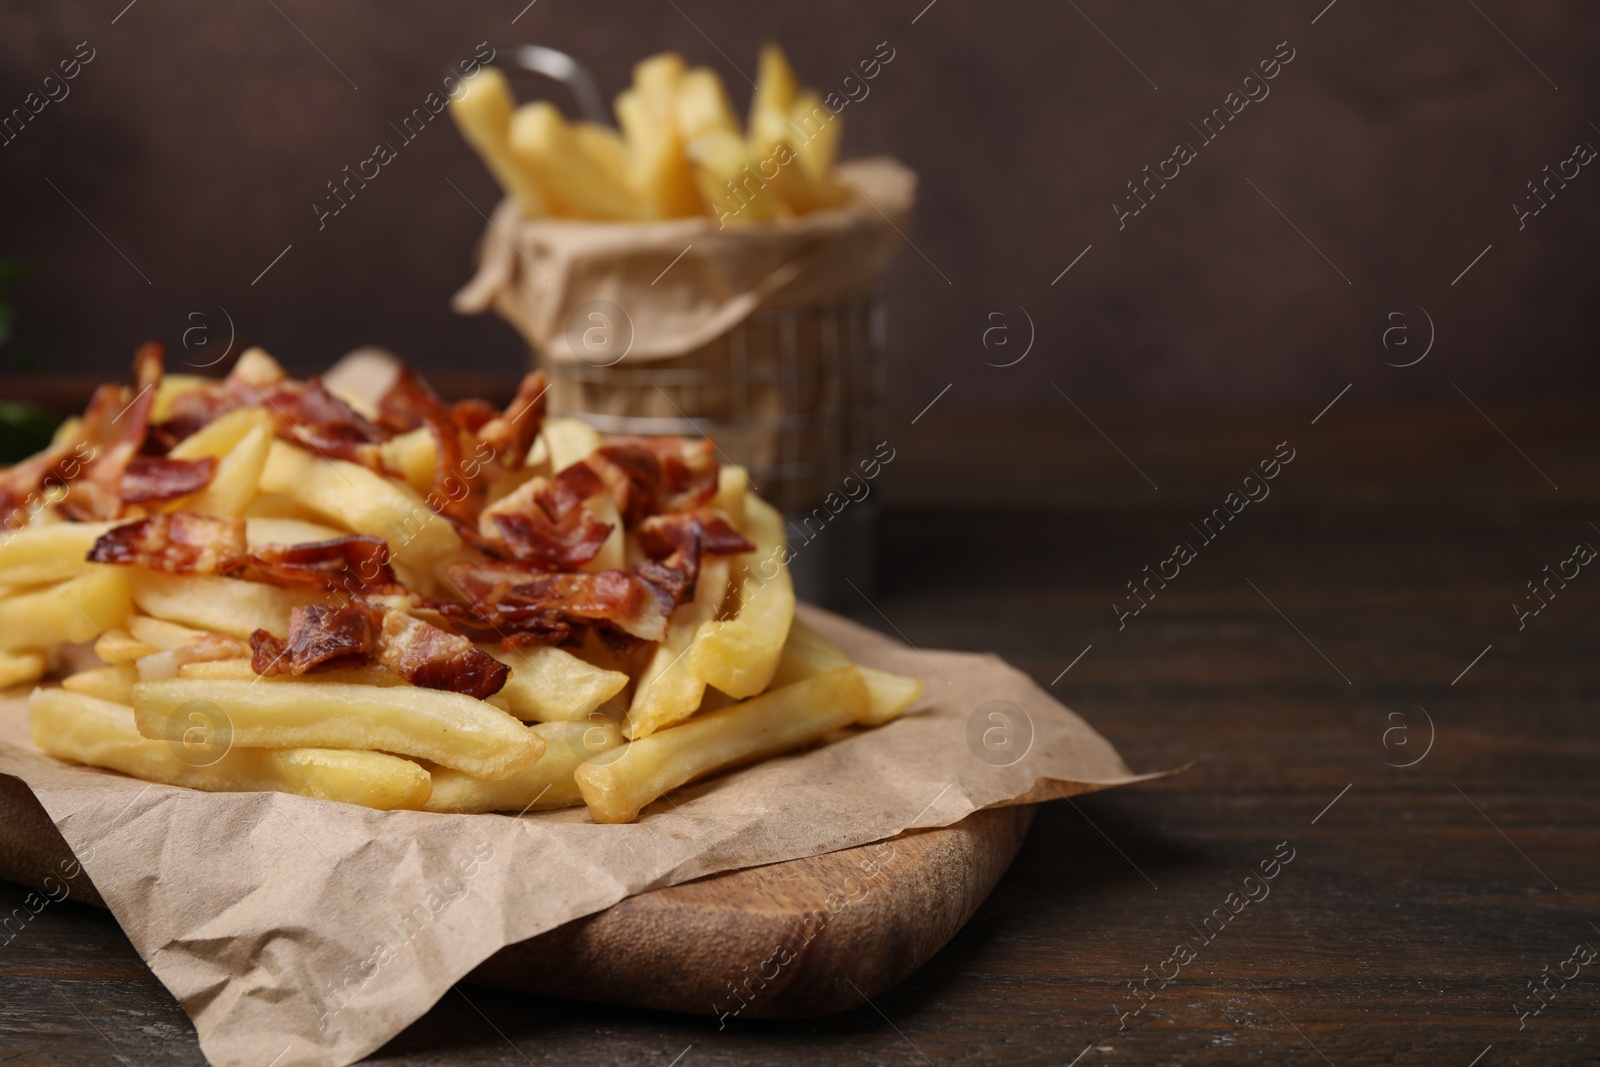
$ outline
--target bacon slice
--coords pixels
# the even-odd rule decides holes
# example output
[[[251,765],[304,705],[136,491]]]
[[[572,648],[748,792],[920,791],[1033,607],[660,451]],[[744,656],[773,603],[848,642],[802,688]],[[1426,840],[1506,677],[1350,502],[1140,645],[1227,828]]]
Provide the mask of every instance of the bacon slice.
[[[522,467],[543,422],[548,387],[544,371],[537,371],[524,376],[516,395],[506,409],[505,413],[486,422],[477,431],[477,438],[491,447],[502,466],[511,471]]]
[[[702,555],[706,553],[726,555],[754,551],[756,546],[743,537],[720,512],[708,508],[693,511],[647,518],[638,528],[639,544],[651,558],[637,565],[637,573],[656,592],[667,614],[692,597],[699,574]]]
[[[11,467],[0,470],[0,523],[7,531],[25,527],[45,505],[56,499],[81,472],[92,451],[86,444],[80,442],[75,445],[70,443],[54,446]]]
[[[464,458],[467,433],[427,383],[409,369],[403,367],[379,404],[379,418],[389,429],[404,433],[427,425],[436,443],[436,459],[432,489],[428,498],[429,506],[447,517],[469,525],[473,522],[484,496],[478,479],[482,464],[474,459],[469,470]]]
[[[247,552],[244,519],[224,519],[181,512],[154,515],[112,528],[98,539],[86,558],[90,562],[139,566],[170,574],[211,575],[228,573]]]
[[[319,668],[364,663],[377,646],[373,611],[363,606],[306,605],[293,608],[285,649],[289,673],[302,675]],[[280,667],[285,661],[280,657],[276,662]]]
[[[82,474],[59,506],[68,517],[78,521],[96,521],[119,518],[123,513],[122,478],[131,460],[140,453],[148,430],[150,412],[163,376],[163,346],[155,341],[140,346],[134,362],[135,380],[131,395],[123,386],[103,385],[96,390],[83,420],[82,438],[91,452]]]
[[[538,572],[514,563],[454,564],[449,571],[451,583],[467,604],[444,604],[438,609],[455,624],[499,633],[504,640],[518,633],[548,644],[565,640],[575,628],[591,624],[606,624],[642,640],[660,640],[665,634],[667,618],[664,608],[651,586],[635,573],[623,570],[592,572]]]
[[[711,509],[699,509],[692,511],[650,517],[640,524],[636,534],[641,546],[652,559],[661,559],[697,541],[702,552],[718,555],[740,554],[755,551],[757,546],[744,537],[721,512]]]
[[[710,439],[619,437],[610,440],[582,461],[609,487],[626,526],[631,529],[650,516],[685,510],[703,505],[716,494],[719,469]]]
[[[323,541],[284,545],[278,544],[264,545],[251,555],[241,554],[231,569],[243,571],[246,577],[281,585],[319,585],[330,590],[359,594],[396,585],[387,544],[381,538],[365,535],[352,535]]]
[[[135,456],[129,462],[121,478],[120,493],[123,503],[138,503],[175,499],[203,489],[210,483],[217,465],[217,459],[208,457],[192,460],[172,459],[163,457]]]
[[[385,614],[377,652],[379,660],[413,684],[427,688],[457,692],[482,699],[500,690],[509,676],[509,668],[476,648],[468,639],[397,611]]]
[[[576,570],[595,557],[605,543],[613,526],[597,519],[583,505],[584,500],[606,488],[596,475],[583,464],[572,464],[553,479],[534,478],[486,509],[479,520],[479,534],[498,554],[545,568]]]

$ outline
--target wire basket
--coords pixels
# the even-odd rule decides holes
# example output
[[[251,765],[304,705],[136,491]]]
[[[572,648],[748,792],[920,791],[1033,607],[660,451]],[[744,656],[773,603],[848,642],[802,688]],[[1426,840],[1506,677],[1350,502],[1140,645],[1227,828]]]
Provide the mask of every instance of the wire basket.
[[[747,467],[754,490],[782,510],[790,514],[808,512],[830,493],[842,492],[841,483],[857,463],[870,455],[881,420],[886,322],[881,291],[876,289],[808,307],[758,310],[718,339],[681,357],[630,364],[626,357],[610,367],[548,359],[540,360],[550,380],[551,413],[579,418],[601,432],[641,435],[683,434],[712,436],[724,459]]]

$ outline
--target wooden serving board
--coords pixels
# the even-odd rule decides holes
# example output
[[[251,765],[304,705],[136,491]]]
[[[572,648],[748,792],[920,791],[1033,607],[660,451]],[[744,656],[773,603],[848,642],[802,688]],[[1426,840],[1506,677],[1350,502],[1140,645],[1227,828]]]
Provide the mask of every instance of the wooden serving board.
[[[501,950],[470,974],[469,981],[541,994],[708,1015],[748,1018],[802,1018],[849,1010],[906,978],[946,943],[975,912],[1013,860],[1033,820],[1033,807],[1025,805],[983,810],[950,827],[910,831],[888,841],[799,860],[730,872],[626,898],[610,908]],[[40,889],[72,853],[28,787],[15,777],[0,775],[0,878]],[[87,877],[68,880],[70,898],[101,907],[105,906]]]

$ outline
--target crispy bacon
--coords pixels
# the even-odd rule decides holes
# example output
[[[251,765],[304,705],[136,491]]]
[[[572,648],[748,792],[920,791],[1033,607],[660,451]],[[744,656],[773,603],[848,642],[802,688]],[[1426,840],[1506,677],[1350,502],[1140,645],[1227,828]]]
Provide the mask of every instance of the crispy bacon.
[[[94,454],[85,442],[56,445],[11,467],[0,470],[0,525],[9,530],[15,530],[27,525],[46,504],[58,501],[68,485],[81,473],[83,466]]]
[[[650,516],[684,510],[705,504],[715,495],[718,481],[718,467],[710,439],[619,437],[612,439],[583,460],[609,488],[627,527],[631,529]]]
[[[268,630],[258,629],[251,634],[250,641],[252,652],[252,669],[257,675],[266,676],[282,674],[289,670],[287,642],[274,636]]]
[[[365,662],[376,647],[374,612],[363,606],[306,605],[293,608],[285,651],[290,673],[298,676],[317,669]]]
[[[553,644],[569,636],[559,632],[594,623],[605,623],[643,640],[659,640],[665,635],[667,616],[654,590],[637,574],[622,570],[591,572],[539,572],[514,563],[462,563],[449,568],[451,584],[468,603],[442,605],[439,610],[454,623],[482,630],[496,630],[504,638],[520,633]]]
[[[169,574],[212,575],[229,572],[247,552],[244,519],[231,520],[180,512],[153,515],[112,528],[100,537],[86,557],[89,562],[140,566]]]
[[[499,555],[546,568],[576,570],[595,557],[605,543],[613,526],[600,521],[583,506],[584,499],[605,487],[587,467],[574,463],[552,479],[534,478],[486,509],[479,520],[479,534]]]
[[[701,552],[718,555],[730,555],[756,551],[756,546],[742,535],[721,512],[710,509],[698,509],[693,511],[649,517],[641,524],[636,532],[641,548],[653,559],[662,559],[698,540]]]
[[[63,512],[76,521],[93,521],[119,518],[123,512],[122,477],[131,460],[140,452],[147,433],[150,413],[163,376],[163,345],[150,341],[139,348],[134,362],[135,380],[131,394],[125,387],[107,384],[96,389],[82,423],[82,439],[93,452],[80,477],[60,505]]]
[[[261,391],[261,404],[273,413],[279,425],[279,435],[328,458],[349,460],[377,470],[382,470],[382,461],[376,446],[389,435],[326,389],[320,379],[314,378],[305,383],[284,381]]]
[[[396,579],[390,564],[388,546],[381,538],[365,535],[351,535],[317,542],[265,545],[252,554],[238,556],[230,569],[242,571],[246,577],[281,585],[319,585],[327,589],[357,594],[395,585]]]
[[[499,691],[511,673],[506,666],[476,648],[468,639],[397,611],[385,614],[377,652],[379,660],[414,685],[461,693],[481,699]]]
[[[426,425],[435,440],[436,458],[432,490],[428,498],[429,506],[445,516],[470,525],[481,503],[482,491],[477,481],[482,465],[474,461],[469,472],[463,460],[465,445],[463,428],[424,380],[403,366],[393,384],[379,403],[379,420],[392,431],[407,432]]]
[[[523,465],[542,424],[546,405],[545,396],[548,388],[544,372],[536,371],[524,377],[515,396],[503,415],[498,416],[481,425],[476,431],[478,439],[488,444],[506,469],[517,469]]]
[[[217,460],[211,457],[189,460],[140,455],[131,459],[122,475],[120,487],[121,500],[125,503],[139,503],[174,499],[199,491],[208,485],[215,471]]]

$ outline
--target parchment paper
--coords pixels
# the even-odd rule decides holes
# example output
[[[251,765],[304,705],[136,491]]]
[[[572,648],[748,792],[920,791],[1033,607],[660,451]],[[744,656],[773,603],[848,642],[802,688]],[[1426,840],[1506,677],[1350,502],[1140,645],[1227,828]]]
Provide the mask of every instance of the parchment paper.
[[[840,208],[820,211],[790,221],[723,227],[708,217],[633,224],[524,218],[509,198],[498,207],[480,244],[478,274],[454,297],[455,310],[475,314],[493,307],[517,329],[542,358],[562,362],[580,361],[569,342],[575,313],[590,301],[604,300],[624,310],[633,339],[625,355],[633,363],[685,355],[729,331],[758,308],[792,308],[818,304],[872,286],[900,244],[915,192],[916,176],[890,158],[872,158],[840,164],[839,174],[852,188],[852,200]]]
[[[991,655],[921,651],[804,605],[805,618],[863,663],[918,676],[929,686],[920,711],[879,729],[849,733],[840,741],[703,782],[652,805],[635,825],[593,825],[583,809],[512,816],[383,812],[275,793],[218,794],[159,785],[55,761],[32,748],[21,698],[0,703],[0,772],[20,777],[34,791],[142,957],[195,1021],[202,1050],[217,1067],[337,1067],[369,1054],[429,1009],[454,983],[495,951],[647,890],[727,870],[820,854],[894,836],[905,828],[946,826],[983,807],[1044,799],[1139,781],[1104,738],[1016,670]],[[983,731],[1004,728],[1033,734],[1025,757],[1006,767],[981,759]]]

